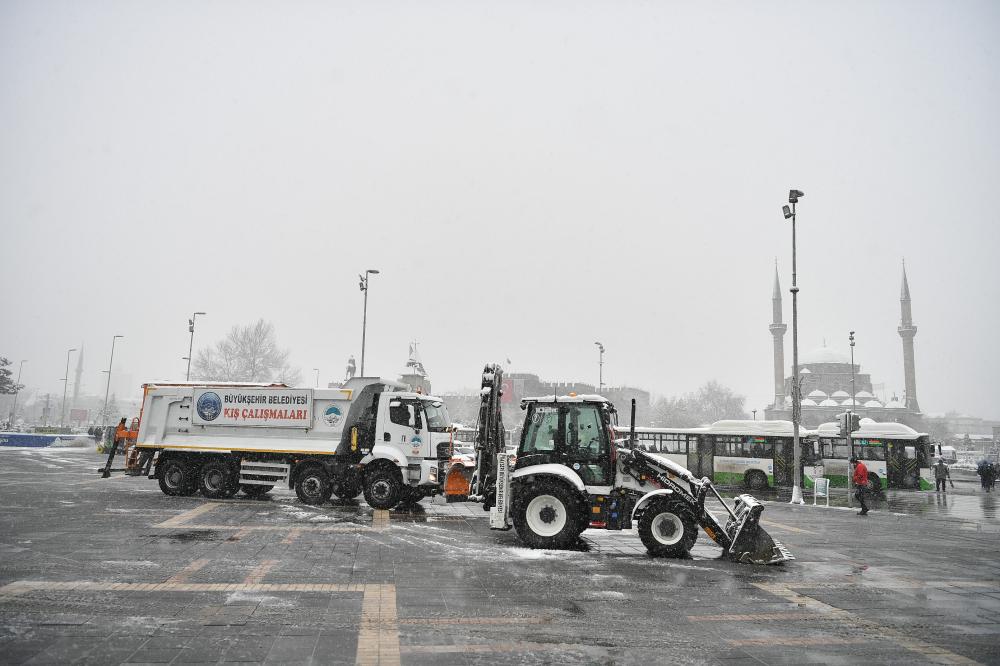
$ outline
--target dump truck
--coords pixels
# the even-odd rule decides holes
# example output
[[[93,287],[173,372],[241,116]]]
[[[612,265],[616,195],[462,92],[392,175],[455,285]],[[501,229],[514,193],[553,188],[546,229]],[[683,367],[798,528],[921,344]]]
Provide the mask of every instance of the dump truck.
[[[751,495],[739,495],[731,507],[719,494],[708,478],[696,478],[689,470],[666,458],[628,445],[630,440],[614,439],[617,414],[613,404],[600,395],[555,395],[522,399],[525,418],[516,455],[509,454],[503,445],[501,404],[502,370],[499,365],[486,365],[482,378],[481,402],[476,443],[477,463],[469,496],[490,511],[490,528],[502,530],[514,528],[521,541],[532,548],[559,549],[571,546],[585,529],[626,530],[636,526],[640,538],[652,556],[685,557],[696,542],[699,527],[722,548],[725,556],[741,563],[770,564],[795,559],[759,525],[764,506]],[[721,521],[705,505],[710,496],[717,499],[728,514]]]
[[[414,502],[440,491],[441,456],[449,455],[451,443],[450,421],[444,403],[438,398],[411,391],[405,384],[378,378],[355,377],[339,387],[326,389],[296,388],[281,384],[227,383],[214,382],[152,383],[143,385],[143,399],[136,440],[129,452],[125,472],[157,480],[166,495],[189,495],[199,492],[207,498],[228,498],[241,491],[249,497],[260,497],[281,483],[293,488],[302,503],[317,505],[336,497],[351,500],[363,493],[367,503],[375,509],[389,509],[400,503]],[[115,453],[114,448],[100,474],[110,476]]]

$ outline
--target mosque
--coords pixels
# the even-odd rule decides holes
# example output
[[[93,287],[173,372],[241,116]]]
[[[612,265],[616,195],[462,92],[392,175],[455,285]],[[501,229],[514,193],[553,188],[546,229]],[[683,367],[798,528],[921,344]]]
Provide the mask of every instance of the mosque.
[[[902,397],[895,396],[884,402],[875,397],[870,374],[862,373],[860,364],[853,364],[849,356],[824,346],[801,354],[799,360],[802,402],[801,423],[805,428],[814,428],[823,423],[837,420],[837,415],[849,409],[862,416],[881,422],[899,422],[921,430],[924,420],[917,401],[913,342],[917,329],[912,323],[911,300],[904,264],[900,299],[901,319],[897,331],[902,341],[905,382],[905,390]],[[782,318],[782,299],[778,275],[776,269],[772,299],[773,320],[769,327],[773,337],[774,359],[774,402],[765,409],[765,419],[792,420],[792,376],[784,377],[784,337],[787,327]],[[851,395],[852,377],[855,383],[856,394]]]

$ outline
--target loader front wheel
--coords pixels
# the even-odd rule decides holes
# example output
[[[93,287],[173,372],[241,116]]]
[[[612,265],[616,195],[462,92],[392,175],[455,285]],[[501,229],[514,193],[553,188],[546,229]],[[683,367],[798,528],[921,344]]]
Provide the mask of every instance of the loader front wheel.
[[[682,504],[662,499],[652,501],[644,510],[637,526],[640,538],[650,554],[655,557],[664,557],[679,558],[686,557],[696,541],[698,534],[695,518],[691,511]]]
[[[524,492],[519,493],[513,511],[513,523],[518,535],[525,544],[532,548],[545,549],[562,549],[572,545],[586,526],[581,517],[584,508],[579,498],[563,483],[544,479],[533,482],[527,486]]]

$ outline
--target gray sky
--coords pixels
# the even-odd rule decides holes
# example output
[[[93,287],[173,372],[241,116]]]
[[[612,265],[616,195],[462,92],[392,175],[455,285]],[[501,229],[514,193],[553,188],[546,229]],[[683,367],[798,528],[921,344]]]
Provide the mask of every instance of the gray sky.
[[[1000,5],[994,2],[627,3],[23,2],[0,3],[0,214],[2,231],[0,355],[26,359],[25,383],[59,393],[67,348],[86,344],[86,386],[98,393],[112,334],[125,334],[115,355],[136,381],[183,377],[189,312],[206,309],[195,344],[209,344],[237,323],[268,318],[310,384],[317,365],[324,381],[341,378],[347,357],[360,352],[361,299],[356,273],[376,267],[369,301],[368,374],[395,375],[403,367],[409,340],[417,340],[437,393],[477,385],[483,362],[511,358],[514,369],[558,380],[597,380],[596,339],[607,345],[605,380],[675,395],[715,378],[748,396],[748,407],[763,407],[772,395],[770,305],[774,260],[778,258],[790,323],[790,229],[779,213],[790,186],[805,190],[799,217],[800,348],[830,345],[845,351],[848,330],[858,331],[857,360],[876,382],[902,393],[902,353],[898,334],[900,263],[905,255],[913,298],[918,394],[924,412],[960,411],[998,419],[1000,289],[996,192],[1000,177]]]

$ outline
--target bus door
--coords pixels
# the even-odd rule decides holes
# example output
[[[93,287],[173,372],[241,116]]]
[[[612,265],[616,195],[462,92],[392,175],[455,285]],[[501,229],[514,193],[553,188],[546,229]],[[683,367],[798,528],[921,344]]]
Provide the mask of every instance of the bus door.
[[[793,471],[794,467],[792,440],[787,438],[773,438],[773,474],[775,486],[792,486],[794,479],[794,475]]]
[[[891,488],[900,488],[915,489],[919,488],[920,470],[920,456],[917,441],[886,441],[886,452],[887,484]]]
[[[687,466],[690,472],[697,478],[707,477],[713,480],[714,470],[714,443],[712,437],[708,435],[700,435],[694,440],[688,440]]]

